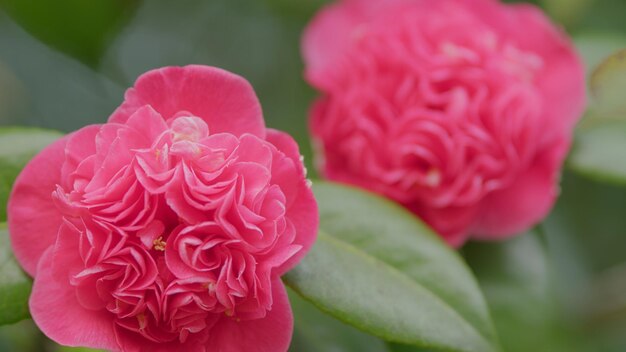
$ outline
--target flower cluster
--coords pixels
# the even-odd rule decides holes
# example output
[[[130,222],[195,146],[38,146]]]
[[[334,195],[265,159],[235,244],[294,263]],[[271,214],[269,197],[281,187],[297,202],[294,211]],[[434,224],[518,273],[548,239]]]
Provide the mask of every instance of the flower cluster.
[[[16,181],[9,205],[9,225],[16,257],[35,280],[30,306],[34,320],[49,337],[62,344],[129,351],[287,351],[294,321],[280,276],[296,264],[313,244],[317,229],[317,205],[307,184],[297,145],[287,134],[265,128],[258,100],[248,82],[237,76],[211,67],[189,66],[158,69],[141,76],[106,124],[85,127],[55,142],[31,161]]]
[[[394,199],[428,222],[452,245],[461,245],[470,235],[482,239],[498,239],[524,231],[544,217],[555,202],[560,168],[571,142],[573,127],[582,114],[585,103],[584,69],[570,42],[537,8],[527,4],[505,5],[495,0],[341,0],[318,13],[305,32],[303,47],[307,80],[323,94],[311,110],[311,128],[321,173],[329,179],[361,186]]]

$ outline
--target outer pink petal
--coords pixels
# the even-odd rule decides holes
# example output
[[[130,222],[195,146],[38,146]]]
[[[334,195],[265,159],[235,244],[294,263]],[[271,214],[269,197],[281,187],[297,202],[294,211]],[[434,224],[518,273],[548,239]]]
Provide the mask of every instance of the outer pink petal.
[[[561,165],[570,143],[567,139],[555,144],[552,149],[540,154],[534,164],[524,173],[520,175],[515,183],[509,188],[495,192],[483,200],[479,216],[473,226],[471,232],[473,238],[483,240],[495,240],[507,238],[521,233],[529,229],[543,219],[551,210],[558,195],[558,181]]]
[[[214,67],[195,65],[181,67],[167,67],[150,71],[137,78],[134,88],[130,88],[125,95],[125,101],[110,117],[109,122],[125,123],[134,112],[142,106],[149,105],[167,120],[181,111],[186,111],[203,119],[207,122],[211,134],[223,132],[229,132],[237,136],[248,133],[261,137],[265,136],[265,128],[260,105],[251,85],[242,77]]]
[[[79,346],[104,349],[117,351],[119,348],[115,338],[112,319],[105,311],[92,311],[83,308],[77,300],[73,289],[67,281],[60,281],[55,279],[52,273],[52,247],[45,252],[40,262],[30,299],[30,310],[33,318],[39,328],[50,338],[60,344],[70,346]]]
[[[195,342],[193,334],[184,344],[177,341],[163,342],[159,343],[151,341],[137,335],[132,335],[118,328],[118,338],[123,346],[122,351],[127,352],[199,352],[214,351],[212,348],[206,349],[204,345]]]
[[[351,34],[359,24],[365,21],[364,16],[357,11],[352,10],[356,6],[351,6],[344,2],[340,2],[327,6],[317,13],[304,32],[302,40],[302,53],[306,66],[305,75],[312,84],[316,84],[321,71],[323,71],[341,57],[352,44]]]
[[[57,184],[61,183],[61,169],[65,157],[64,150],[70,136],[65,136],[44,149],[26,165],[16,180],[8,204],[8,226],[13,250],[17,259],[25,270],[32,276],[36,275],[38,262],[46,250],[54,244],[61,221],[61,216],[53,202],[52,193],[56,188]]]
[[[333,66],[350,48],[358,37],[359,29],[390,4],[402,2],[404,0],[344,0],[327,6],[320,11],[305,29],[302,40],[302,53],[306,66],[305,75],[312,85],[324,84],[324,71]]]
[[[293,330],[293,315],[283,283],[277,276],[272,281],[273,306],[266,316],[261,319],[237,322],[231,319],[225,318],[219,321],[213,329],[207,347],[208,351],[221,352],[286,352],[289,347]]]
[[[426,222],[451,246],[457,248],[463,245],[469,237],[468,230],[478,211],[478,206],[437,208],[413,206],[408,208]]]
[[[292,222],[296,230],[296,237],[294,243],[302,246],[302,249],[277,269],[277,273],[281,275],[295,266],[308,252],[317,238],[317,234],[319,223],[318,205],[311,189],[306,182],[303,170],[299,168],[302,173],[298,175],[298,195],[286,212],[288,217]],[[301,164],[300,158],[300,154],[297,143],[286,133],[271,129],[267,130],[267,140],[275,146],[280,151],[293,160],[296,165]]]
[[[548,131],[553,131],[557,134],[564,131],[571,131],[583,114],[587,103],[584,65],[574,46],[564,33],[557,29],[539,9],[531,5],[515,5],[514,8],[525,27],[532,27],[536,28],[536,34],[530,34],[525,31],[522,35],[527,37],[531,35],[551,39],[547,41],[536,41],[547,44],[538,49],[544,58],[544,69],[538,79],[539,88],[543,93],[544,102],[545,122],[551,126],[544,129]]]

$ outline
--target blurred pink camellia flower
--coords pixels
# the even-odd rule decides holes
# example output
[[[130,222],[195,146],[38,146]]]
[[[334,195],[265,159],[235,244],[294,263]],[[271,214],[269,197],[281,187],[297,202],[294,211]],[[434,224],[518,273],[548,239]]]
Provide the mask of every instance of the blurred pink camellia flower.
[[[425,220],[452,245],[459,246],[469,238],[497,240],[525,231],[545,217],[557,197],[560,169],[571,142],[573,128],[585,108],[584,69],[569,39],[547,19],[540,10],[528,4],[505,5],[493,0],[343,0],[320,11],[305,31],[303,46],[307,80],[323,94],[312,108],[310,126],[318,156],[318,168],[326,178],[363,187],[396,200]]]
[[[33,319],[46,335],[61,344],[127,351],[287,351],[291,339],[293,319],[285,289],[279,277],[297,263],[314,243],[318,224],[317,205],[306,180],[297,145],[288,135],[265,127],[259,103],[250,84],[240,77],[210,66],[166,67],[143,74],[126,94],[125,101],[105,124],[85,127],[50,145],[32,160],[17,179],[9,204],[9,228],[15,255],[25,270],[35,278],[30,304]]]

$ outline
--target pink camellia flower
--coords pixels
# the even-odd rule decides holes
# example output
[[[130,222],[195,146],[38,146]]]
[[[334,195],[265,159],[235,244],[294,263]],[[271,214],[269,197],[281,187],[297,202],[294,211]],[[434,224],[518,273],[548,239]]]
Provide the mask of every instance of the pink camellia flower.
[[[15,255],[26,271],[35,278],[30,304],[33,319],[46,335],[63,345],[92,347],[118,351],[286,351],[290,343],[293,319],[281,276],[302,258],[315,240],[318,222],[317,205],[307,183],[296,143],[285,133],[265,128],[259,103],[250,85],[240,77],[212,67],[189,66],[157,69],[141,76],[106,124],[85,127],[50,145],[31,161],[18,177],[9,204],[9,228]]]
[[[307,80],[323,94],[311,110],[311,129],[317,151],[320,171],[326,178],[363,187],[398,201],[434,227],[451,245],[459,246],[471,236],[478,239],[500,239],[524,231],[539,221],[549,212],[557,196],[560,168],[570,145],[573,128],[585,107],[584,69],[570,42],[537,8],[527,4],[505,5],[493,0],[343,0],[322,10],[307,28],[302,42]]]

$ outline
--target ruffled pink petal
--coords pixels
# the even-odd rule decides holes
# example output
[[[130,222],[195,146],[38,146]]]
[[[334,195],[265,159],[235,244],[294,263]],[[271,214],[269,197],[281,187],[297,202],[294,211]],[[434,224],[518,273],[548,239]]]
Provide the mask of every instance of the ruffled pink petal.
[[[287,294],[282,282],[277,276],[272,281],[272,291],[273,301],[272,308],[264,318],[253,320],[241,321],[225,318],[219,321],[211,331],[209,341],[207,345],[208,350],[213,350],[221,352],[287,352],[293,331],[293,317]]]
[[[89,157],[96,153],[96,137],[102,125],[89,125],[75,132],[68,136],[65,148],[65,158],[61,172],[61,179],[66,182],[72,178],[72,173],[75,173],[82,163]]]
[[[558,132],[571,129],[580,118],[586,106],[585,73],[584,65],[573,44],[564,31],[554,25],[548,17],[536,6],[529,4],[503,4],[497,1],[489,0],[460,0],[466,3],[469,9],[483,21],[495,28],[501,36],[511,41],[522,50],[534,53],[542,58],[542,66],[539,74],[536,78],[538,87],[541,91],[544,102],[544,140],[549,140],[555,136],[550,131]]]
[[[31,314],[38,327],[50,338],[61,345],[88,347],[116,351],[120,350],[116,341],[111,316],[105,311],[95,311],[84,309],[82,305],[77,301],[74,289],[67,281],[56,280],[53,275],[52,249],[48,249],[43,256],[38,268],[30,300],[30,308]]]
[[[545,217],[553,206],[558,194],[558,180],[560,172],[560,167],[570,144],[568,140],[564,139],[551,149],[539,155],[532,166],[524,173],[520,175],[513,185],[506,189],[492,193],[482,201],[480,214],[471,229],[472,237],[481,240],[495,240],[507,238],[512,234],[519,234],[529,229]]]
[[[61,183],[61,170],[65,155],[64,150],[70,135],[58,140],[44,149],[27,164],[16,180],[8,204],[8,226],[14,253],[21,265],[31,276],[35,276],[38,263],[46,249],[54,244],[61,221],[61,215],[53,202],[52,193],[56,189],[56,185]]]
[[[138,131],[145,140],[149,143],[156,141],[160,137],[162,133],[168,129],[168,127],[161,115],[150,106],[139,107],[132,115],[131,114],[126,122],[127,126],[131,127]]]
[[[217,68],[197,65],[190,65],[183,67],[167,67],[150,71],[139,77],[135,84],[134,88],[130,88],[125,95],[125,101],[110,117],[109,122],[122,123],[126,122],[133,113],[142,106],[149,105],[167,120],[178,115],[180,111],[185,111],[206,121],[212,134],[226,132],[239,136],[245,133],[250,133],[263,138],[265,134],[265,128],[260,105],[252,87],[246,80],[239,76]]]
[[[293,160],[297,163],[301,163],[301,156],[297,142],[288,134],[284,132],[269,128],[268,127],[266,140],[276,147],[276,149],[284,154],[289,158]]]
[[[302,167],[298,166],[298,175],[289,174],[281,175],[273,172],[273,177],[278,177],[277,184],[293,182],[292,181],[297,178],[296,193],[287,210],[287,218],[291,220],[296,230],[296,235],[293,244],[303,246],[300,250],[282,265],[276,269],[278,274],[281,275],[295,266],[308,252],[315,241],[317,234],[319,222],[318,207],[311,188],[307,185]],[[267,140],[275,146],[279,151],[283,153],[297,165],[301,165],[300,154],[297,143],[288,134],[271,129],[267,130]],[[280,179],[281,176],[286,179]]]

